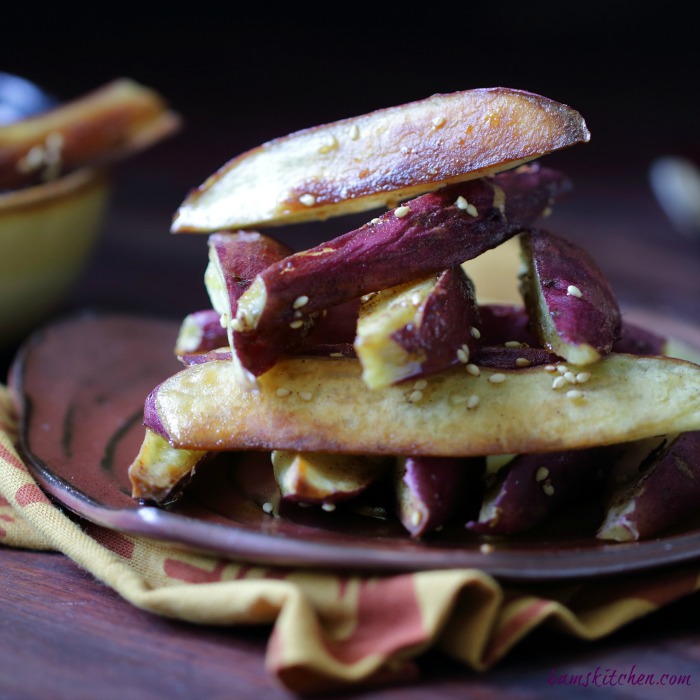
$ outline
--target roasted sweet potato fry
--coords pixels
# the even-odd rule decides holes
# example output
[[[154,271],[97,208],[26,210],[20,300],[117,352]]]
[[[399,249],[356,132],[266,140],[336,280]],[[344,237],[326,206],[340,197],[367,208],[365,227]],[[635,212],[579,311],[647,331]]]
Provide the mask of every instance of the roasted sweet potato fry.
[[[611,351],[621,332],[621,313],[613,291],[607,279],[589,253],[568,239],[544,230],[533,230],[520,235],[524,261],[527,269],[522,278],[522,295],[543,345],[573,364],[586,365],[595,362]]]
[[[259,380],[259,390],[253,393],[237,386],[233,362],[213,362],[189,366],[159,385],[145,401],[145,425],[176,447],[199,450],[275,449],[356,454],[451,456],[473,456],[558,451],[630,441],[661,434],[700,429],[700,365],[668,358],[610,354],[590,368],[585,383],[569,384],[564,376],[544,366],[509,371],[482,369],[478,378],[457,367],[433,376],[417,394],[412,386],[392,386],[375,392],[362,382],[360,362],[351,359],[302,357],[285,359]]]
[[[124,158],[149,147],[180,129],[181,117],[168,108],[161,95],[129,79],[117,79],[90,93],[33,117],[0,128],[0,189],[15,189],[53,178],[80,167],[105,165]]]
[[[229,347],[226,330],[221,326],[221,314],[213,309],[205,309],[189,314],[183,319],[176,340],[174,351],[177,357],[181,357],[186,355],[206,353],[221,347]]]
[[[540,454],[518,455],[496,473],[493,483],[489,485],[477,520],[468,522],[466,526],[469,531],[480,534],[504,535],[526,532],[566,505],[602,492],[608,475],[612,469],[618,447],[607,447]]]
[[[212,233],[208,239],[209,263],[205,272],[205,286],[213,307],[221,316],[221,325],[227,329],[231,319],[235,316],[238,300],[249,287],[257,274],[270,265],[292,254],[289,248],[268,236],[252,231],[232,231]]]
[[[271,455],[274,475],[283,500],[309,504],[335,504],[358,496],[377,480],[389,465],[386,457],[300,452],[276,450]]]
[[[196,189],[192,191],[179,208],[172,225],[173,232],[204,232],[229,228],[256,228],[340,215],[384,207],[455,182],[486,176],[591,138],[582,116],[570,107],[528,92],[499,87],[444,94],[305,130],[268,142],[228,162]]]
[[[232,346],[240,368],[238,381],[249,383],[272,367],[290,348],[290,344],[281,342],[280,335],[288,328],[301,330],[314,313],[370,293],[437,273],[470,259],[510,238],[539,216],[554,199],[569,189],[570,182],[559,173],[546,169],[528,168],[500,174],[489,180],[476,180],[424,195],[383,215],[358,229],[311,249],[295,254],[265,268],[238,301],[238,310],[232,325]]]
[[[189,479],[197,466],[207,457],[208,451],[189,450],[172,448],[163,438],[147,429],[138,455],[130,466],[128,472],[132,487],[132,496],[136,498],[158,503],[163,503],[171,498],[182,482]]]
[[[700,500],[700,431],[691,431],[670,438],[667,445],[655,455],[645,467],[638,479],[627,485],[615,496],[597,533],[597,537],[602,540],[631,541],[649,538],[699,512]]]
[[[406,530],[415,538],[422,537],[440,528],[459,511],[466,517],[473,507],[478,507],[483,491],[483,477],[486,464],[485,458],[455,458],[409,457],[399,459],[395,469],[394,478],[398,516]]]
[[[363,379],[370,388],[377,389],[411,378],[425,377],[460,363],[467,363],[478,344],[477,338],[480,321],[473,286],[461,266],[456,266],[418,282],[405,284],[367,296],[361,305],[354,345],[356,353],[363,367]]]

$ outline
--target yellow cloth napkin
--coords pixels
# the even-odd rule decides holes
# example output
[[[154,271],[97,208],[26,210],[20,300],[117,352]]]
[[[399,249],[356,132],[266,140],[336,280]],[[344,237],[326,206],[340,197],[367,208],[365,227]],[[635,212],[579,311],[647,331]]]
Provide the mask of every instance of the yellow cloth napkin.
[[[271,629],[266,658],[267,669],[280,682],[294,692],[310,692],[352,685],[400,680],[417,671],[416,659],[429,648],[437,648],[477,671],[487,672],[533,629],[545,623],[577,638],[596,640],[642,616],[700,588],[700,565],[577,584],[506,586],[479,570],[454,570],[368,576],[247,565],[227,559],[186,553],[159,542],[124,534],[69,518],[45,496],[20,459],[16,446],[16,423],[7,389],[0,384],[0,542],[8,546],[59,550],[135,606],[153,613],[197,623],[219,625],[269,624]]]

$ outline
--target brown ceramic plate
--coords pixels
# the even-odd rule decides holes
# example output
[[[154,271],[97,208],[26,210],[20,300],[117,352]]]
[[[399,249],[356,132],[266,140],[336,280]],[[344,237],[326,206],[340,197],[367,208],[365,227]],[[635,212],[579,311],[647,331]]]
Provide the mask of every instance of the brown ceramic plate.
[[[271,470],[266,455],[228,455],[197,473],[183,497],[167,509],[141,506],[130,497],[127,469],[143,438],[141,422],[144,398],[161,381],[179,368],[172,351],[178,325],[168,321],[130,316],[85,314],[55,323],[35,334],[20,351],[12,369],[11,383],[22,404],[22,446],[34,476],[54,499],[84,519],[120,531],[171,542],[179,546],[268,565],[395,571],[449,568],[477,568],[505,580],[556,580],[607,575],[668,565],[700,556],[700,523],[686,524],[686,528],[649,541],[629,544],[604,544],[592,536],[596,526],[586,509],[551,524],[547,529],[494,543],[493,552],[481,552],[484,540],[464,532],[463,527],[446,528],[436,538],[413,542],[395,522],[339,509],[332,513],[290,506],[278,518],[265,514],[260,506],[271,496]],[[655,325],[695,348],[700,348],[700,331],[677,322],[647,316]]]

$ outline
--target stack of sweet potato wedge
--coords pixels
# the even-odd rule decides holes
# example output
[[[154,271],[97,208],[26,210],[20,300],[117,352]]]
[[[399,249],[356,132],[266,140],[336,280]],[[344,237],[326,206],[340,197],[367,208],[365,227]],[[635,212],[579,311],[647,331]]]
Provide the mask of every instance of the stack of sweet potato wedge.
[[[439,536],[440,529],[457,518],[471,536],[513,536],[531,530],[561,509],[586,497],[605,504],[597,537],[621,541],[651,537],[690,516],[700,501],[700,365],[664,356],[666,339],[624,320],[612,288],[594,259],[576,243],[542,226],[550,210],[572,187],[566,175],[539,165],[543,155],[590,140],[584,119],[573,108],[525,91],[494,87],[442,95],[290,134],[234,158],[188,195],[174,217],[172,232],[207,234],[209,258],[204,280],[212,305],[185,318],[174,350],[184,368],[154,389],[145,401],[143,446],[129,468],[134,498],[163,504],[177,496],[198,465],[219,452],[266,451],[282,503],[348,508],[379,483],[390,486],[386,512],[401,521],[409,537]],[[486,303],[479,299],[466,264],[510,241],[518,241],[523,262],[519,280],[522,303]],[[372,210],[365,225],[308,249],[293,251],[268,233],[273,227]]]

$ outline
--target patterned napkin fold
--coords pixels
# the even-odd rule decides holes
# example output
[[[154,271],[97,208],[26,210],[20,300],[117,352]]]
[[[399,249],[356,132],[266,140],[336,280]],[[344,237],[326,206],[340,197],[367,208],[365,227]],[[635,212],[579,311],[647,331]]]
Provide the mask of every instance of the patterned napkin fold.
[[[700,564],[672,570],[576,584],[505,586],[479,570],[453,570],[369,576],[251,565],[215,557],[187,553],[160,542],[121,533],[69,518],[39,488],[20,458],[16,446],[16,423],[7,389],[0,384],[0,543],[9,546],[60,551],[135,606],[159,615],[210,625],[267,624],[271,628],[266,657],[267,670],[283,685],[293,692],[308,693],[374,683],[403,682],[418,672],[417,660],[428,648],[436,648],[480,672],[487,672],[535,628],[546,623],[562,632],[586,640],[596,640],[645,615],[700,588]]]

